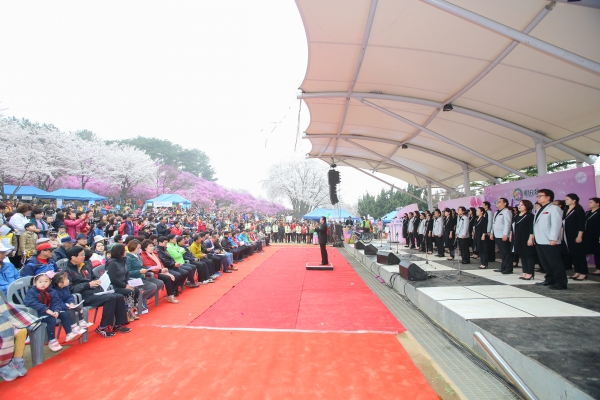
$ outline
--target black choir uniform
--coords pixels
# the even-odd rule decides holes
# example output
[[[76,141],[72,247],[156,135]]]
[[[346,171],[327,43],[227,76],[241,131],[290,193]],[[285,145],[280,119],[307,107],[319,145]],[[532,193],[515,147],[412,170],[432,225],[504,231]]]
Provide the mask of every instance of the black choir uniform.
[[[456,236],[455,237],[455,232],[456,223],[455,218],[450,215],[444,222],[444,232],[443,236],[444,242],[444,246],[448,248],[451,258],[454,258],[454,252]]]
[[[562,251],[565,263],[565,267],[569,269],[573,266],[576,273],[587,275],[588,273],[588,266],[587,262],[584,242],[578,243],[577,244],[576,239],[580,231],[585,231],[585,212],[581,206],[578,203],[570,212],[566,211],[563,218],[563,234]]]
[[[488,235],[488,222],[487,213],[485,213],[480,219],[474,218],[475,219],[473,230],[474,228],[474,250],[479,251],[480,265],[487,267],[488,265],[488,244],[489,240]]]
[[[584,234],[585,254],[594,254],[596,269],[600,271],[600,209],[593,212],[590,209],[585,215]]]
[[[518,214],[513,218],[512,229],[512,250],[514,254],[520,256],[522,264],[523,273],[534,275],[536,251],[535,246],[530,246],[527,244],[530,236],[533,232],[534,214],[530,212],[527,212],[523,215]]]

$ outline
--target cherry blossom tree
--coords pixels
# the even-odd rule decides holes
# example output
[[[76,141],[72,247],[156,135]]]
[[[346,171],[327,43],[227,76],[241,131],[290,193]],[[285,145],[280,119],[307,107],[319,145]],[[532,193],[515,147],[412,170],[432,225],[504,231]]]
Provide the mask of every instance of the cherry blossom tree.
[[[125,146],[111,145],[106,155],[106,158],[108,162],[107,167],[105,172],[106,182],[119,188],[119,194],[123,200],[127,199],[133,189],[140,184],[152,184],[152,176],[155,176],[157,167],[150,157],[143,151],[131,146]]]
[[[263,186],[267,191],[269,197],[275,200],[284,199],[289,200],[293,208],[293,214],[298,217],[304,215],[313,209],[329,202],[328,198],[329,194],[329,187],[327,179],[327,173],[328,169],[326,164],[315,160],[305,159],[293,159],[271,166],[268,172],[268,176],[267,180],[263,181]]]

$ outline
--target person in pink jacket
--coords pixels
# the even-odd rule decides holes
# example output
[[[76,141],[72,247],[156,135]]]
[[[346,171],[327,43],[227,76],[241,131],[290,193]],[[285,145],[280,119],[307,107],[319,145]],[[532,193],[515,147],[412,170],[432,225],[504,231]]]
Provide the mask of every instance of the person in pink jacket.
[[[73,239],[74,239],[76,238],[77,232],[85,223],[84,219],[75,219],[76,215],[74,211],[70,210],[67,216],[67,217],[64,221],[67,230],[67,234]]]

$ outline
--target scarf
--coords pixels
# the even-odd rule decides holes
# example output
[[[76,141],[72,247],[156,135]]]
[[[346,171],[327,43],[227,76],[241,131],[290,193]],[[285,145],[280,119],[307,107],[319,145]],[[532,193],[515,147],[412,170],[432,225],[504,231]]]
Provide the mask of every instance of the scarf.
[[[46,290],[40,290],[38,296],[38,300],[47,307],[50,308],[51,304],[51,297],[49,293],[49,288],[44,289]]]
[[[162,267],[162,263],[156,253],[150,253],[146,252],[146,253],[150,259],[151,258],[154,262],[155,261],[157,266]]]

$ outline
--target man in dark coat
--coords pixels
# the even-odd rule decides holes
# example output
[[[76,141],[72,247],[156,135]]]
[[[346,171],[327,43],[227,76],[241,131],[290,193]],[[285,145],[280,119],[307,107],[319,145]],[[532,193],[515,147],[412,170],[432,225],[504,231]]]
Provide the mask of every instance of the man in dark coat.
[[[326,251],[327,237],[327,228],[326,219],[323,215],[320,219],[320,225],[315,228],[315,232],[317,232],[319,244],[321,252],[322,260],[321,265],[329,265],[327,250]]]

